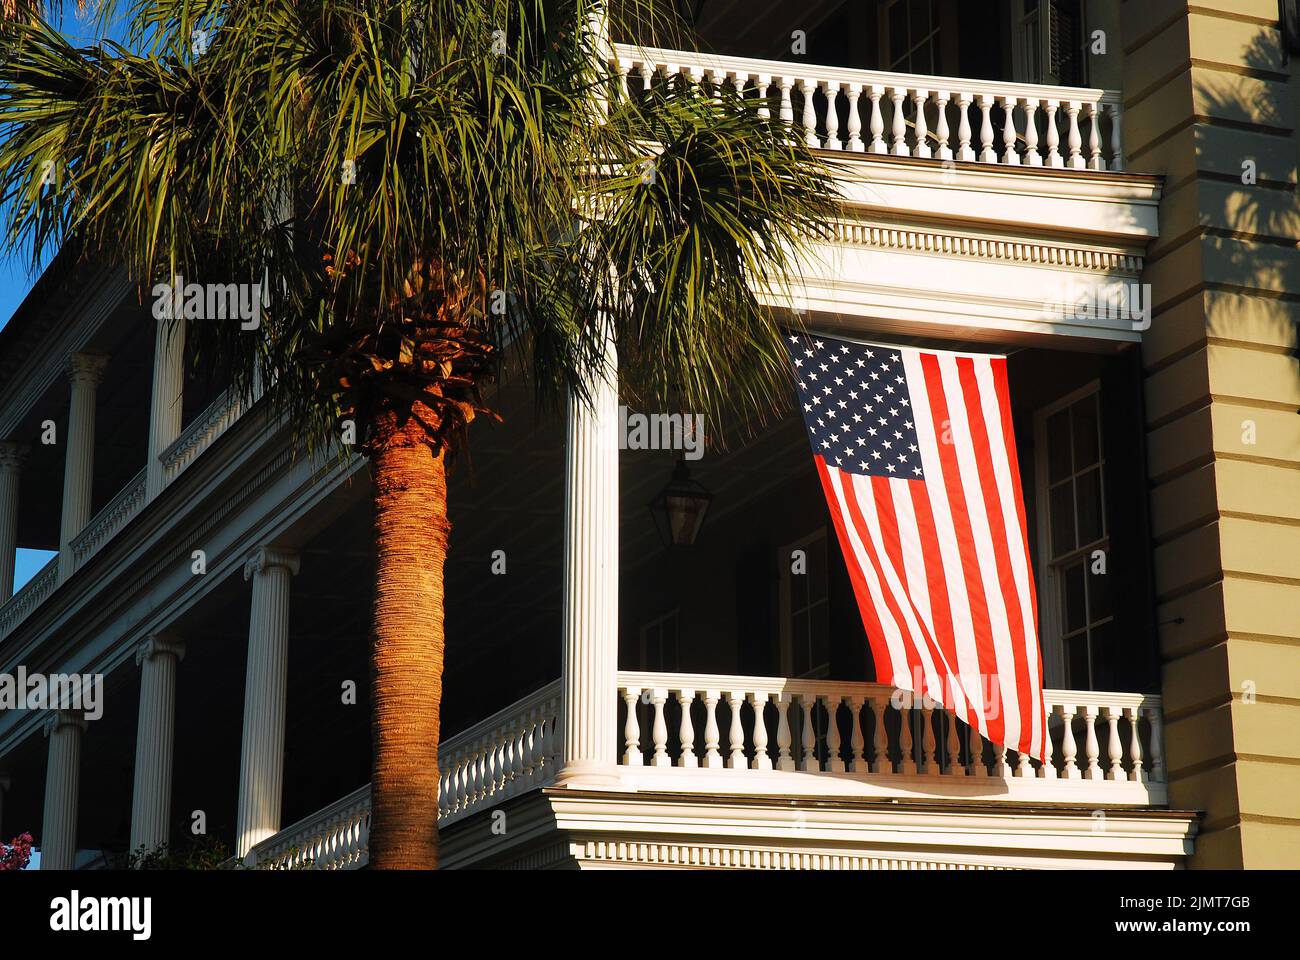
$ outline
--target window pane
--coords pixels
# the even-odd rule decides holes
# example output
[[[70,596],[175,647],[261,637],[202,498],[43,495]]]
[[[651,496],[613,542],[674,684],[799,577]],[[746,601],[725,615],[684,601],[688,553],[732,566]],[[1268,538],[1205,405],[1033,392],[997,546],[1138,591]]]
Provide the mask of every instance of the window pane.
[[[798,573],[792,571],[790,577],[791,605],[792,611],[804,608],[808,605],[809,584],[810,572]],[[806,559],[805,570],[809,569],[813,561],[810,552],[805,550]]]
[[[1049,480],[1054,482],[1071,474],[1069,410],[1062,410],[1050,416],[1047,420],[1046,426],[1048,449]]]
[[[1088,560],[1088,576],[1089,620],[1094,622],[1100,619],[1110,616],[1113,611],[1112,606],[1111,575],[1109,571],[1110,556],[1106,556],[1107,574],[1092,573],[1092,560]]]
[[[792,672],[794,676],[800,676],[808,672],[809,668],[808,657],[808,646],[809,614],[805,612],[792,617]]]
[[[1090,680],[1088,666],[1088,647],[1086,634],[1080,634],[1064,641],[1065,647],[1065,660],[1067,675],[1067,686],[1072,689],[1090,689]]]
[[[1109,623],[1092,629],[1090,641],[1093,690],[1113,690],[1117,687],[1116,679],[1118,664],[1117,633],[1114,628],[1114,622]]]
[[[1075,403],[1071,409],[1073,418],[1074,465],[1076,471],[1098,462],[1100,457],[1098,431],[1097,395],[1093,394]]]
[[[819,539],[812,542],[807,546],[809,571],[807,588],[808,592],[808,602],[813,603],[827,596],[827,567],[826,544],[824,539]]]
[[[1071,482],[1067,481],[1051,490],[1050,498],[1052,556],[1060,556],[1074,549],[1076,545],[1075,532],[1074,506]]]
[[[930,31],[929,10],[929,0],[912,0],[909,4],[910,8],[911,30],[911,42],[917,43],[927,36]]]
[[[889,10],[890,54],[892,60],[897,60],[903,57],[908,50],[907,33],[907,12],[905,4],[898,4]]]
[[[679,669],[678,641],[678,627],[676,615],[665,621],[662,627],[662,658],[663,664],[662,669],[666,671],[675,671]]]
[[[1097,540],[1104,535],[1102,505],[1101,468],[1097,467],[1078,477],[1075,482],[1078,505],[1078,528],[1080,545],[1090,543]]]
[[[648,670],[662,670],[661,629],[657,626],[647,629],[646,637],[647,663]]]
[[[808,669],[812,669],[828,663],[829,655],[828,604],[823,603],[815,607],[812,613],[811,630],[811,662]]]
[[[1063,618],[1066,632],[1082,629],[1087,624],[1087,615],[1085,599],[1085,565],[1081,561],[1063,570]]]

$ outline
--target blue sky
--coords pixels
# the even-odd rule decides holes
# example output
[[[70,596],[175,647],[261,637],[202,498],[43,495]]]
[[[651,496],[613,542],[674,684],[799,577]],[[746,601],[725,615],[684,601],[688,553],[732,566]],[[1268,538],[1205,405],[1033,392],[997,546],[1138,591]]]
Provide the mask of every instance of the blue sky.
[[[14,247],[6,242],[0,252],[0,330],[6,325],[33,285],[40,272],[30,270],[30,247]],[[14,589],[18,589],[40,570],[54,554],[50,552],[19,549],[17,559]],[[95,35],[94,24],[78,18],[75,13],[69,13],[58,21],[61,28],[80,42],[86,42]],[[121,39],[120,28],[108,30],[110,36]]]

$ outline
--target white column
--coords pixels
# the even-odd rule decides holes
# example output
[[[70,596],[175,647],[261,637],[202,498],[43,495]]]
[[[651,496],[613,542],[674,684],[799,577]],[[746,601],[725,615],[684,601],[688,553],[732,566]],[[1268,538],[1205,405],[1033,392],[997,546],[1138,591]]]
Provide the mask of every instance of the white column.
[[[161,318],[157,321],[151,397],[149,444],[146,478],[148,500],[159,494],[164,487],[164,469],[159,455],[179,436],[182,425],[184,372],[183,364],[185,337],[184,321]]]
[[[606,340],[604,375],[594,378],[586,403],[571,395],[568,402],[568,422],[566,447],[562,712],[564,727],[560,781],[573,786],[616,785],[616,705],[617,697],[619,464],[617,358],[612,336]]]
[[[3,441],[0,445],[0,605],[11,598],[14,591],[14,580],[16,561],[20,474],[28,448],[15,442]]]
[[[282,795],[290,588],[291,577],[299,571],[299,559],[293,554],[265,547],[255,550],[244,565],[245,580],[252,579],[252,589],[241,757],[240,787],[236,836],[236,854],[242,858],[252,846],[279,831]]]
[[[177,638],[169,634],[155,634],[143,641],[136,650],[136,662],[142,669],[135,761],[130,843],[130,852],[136,852],[143,848],[152,851],[169,840],[174,734],[175,681],[178,662],[183,657],[184,647]]]
[[[76,851],[77,813],[81,740],[86,724],[77,714],[57,710],[46,723],[44,731],[49,743],[40,849],[42,870],[66,870],[73,868]]]
[[[60,579],[66,578],[75,568],[70,543],[84,528],[90,518],[93,476],[96,390],[102,379],[107,357],[81,353],[70,356],[68,367],[71,389],[67,434],[65,438],[65,461],[60,540]]]

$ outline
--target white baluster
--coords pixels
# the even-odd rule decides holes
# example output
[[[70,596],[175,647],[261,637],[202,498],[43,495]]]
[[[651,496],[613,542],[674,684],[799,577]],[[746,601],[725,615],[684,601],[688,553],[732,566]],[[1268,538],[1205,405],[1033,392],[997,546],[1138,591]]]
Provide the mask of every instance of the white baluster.
[[[928,90],[919,89],[912,92],[915,109],[915,125],[914,130],[915,142],[913,154],[915,157],[926,158],[931,158],[931,148],[928,142],[928,133],[925,109],[930,94]]]
[[[1108,706],[1104,708],[1108,727],[1108,736],[1107,755],[1109,762],[1109,768],[1106,774],[1106,780],[1126,781],[1127,777],[1122,765],[1122,758],[1123,754],[1118,725],[1121,712],[1119,708]]]
[[[891,133],[892,137],[892,148],[891,153],[896,156],[908,156],[909,152],[906,143],[906,127],[904,107],[904,103],[906,96],[906,88],[893,87],[891,94],[891,99],[893,106]]]
[[[1086,162],[1081,153],[1082,140],[1079,124],[1079,116],[1081,105],[1079,101],[1068,101],[1066,107],[1068,125],[1067,141],[1069,153],[1069,159],[1068,166],[1073,169],[1086,169]]]
[[[1033,769],[1029,752],[1025,750],[1017,750],[1018,760],[1016,770],[1014,776],[1023,778],[1035,778],[1035,773]]]
[[[759,105],[757,111],[759,118],[765,121],[769,120],[771,116],[769,94],[769,88],[771,85],[771,76],[760,73],[757,77],[757,88],[759,99]]]
[[[876,154],[887,154],[887,148],[882,136],[884,128],[883,118],[880,104],[883,88],[873,84],[867,89],[870,102],[870,111],[869,127],[872,137],[870,148],[870,152]]]
[[[940,772],[939,768],[940,764],[937,754],[937,745],[933,725],[933,707],[928,705],[926,700],[922,712],[922,728],[923,773],[930,776],[937,776]]]
[[[780,98],[779,117],[787,132],[787,143],[793,143],[793,130],[794,124],[792,100],[792,80],[788,77],[782,77],[780,81]]]
[[[804,771],[811,772],[819,772],[821,768],[816,755],[816,734],[813,721],[816,697],[803,693],[800,697],[803,706],[802,741],[802,754],[799,768]]]
[[[816,130],[816,117],[814,101],[814,94],[817,88],[817,82],[801,79],[799,83],[803,98],[802,118],[805,142],[811,148],[818,148],[820,143]]]
[[[1088,142],[1089,157],[1088,168],[1095,171],[1105,170],[1106,166],[1101,150],[1100,124],[1101,112],[1098,103],[1089,103],[1088,108],[1089,127]]]
[[[983,759],[983,740],[976,724],[969,724],[968,729],[968,759],[970,776],[987,776],[987,771]]]
[[[1014,119],[1014,114],[1017,101],[1015,97],[1000,97],[1004,112],[1003,139],[1004,150],[1002,162],[1008,165],[1020,165],[1020,158],[1016,148],[1017,134]]]
[[[1073,721],[1077,707],[1073,705],[1059,705],[1059,709],[1064,721],[1062,745],[1063,768],[1062,773],[1062,779],[1081,779],[1081,774],[1076,764],[1077,752],[1077,745],[1073,732]]]
[[[1112,119],[1111,138],[1111,147],[1112,157],[1110,166],[1112,170],[1121,171],[1125,169],[1125,160],[1123,151],[1122,130],[1122,106],[1118,103],[1110,103],[1107,107]]]
[[[1159,709],[1153,707],[1145,708],[1150,726],[1150,751],[1152,762],[1150,777],[1151,781],[1159,783],[1166,781],[1166,774],[1163,749],[1162,715]]]
[[[1022,101],[1025,111],[1026,117],[1025,140],[1026,146],[1024,159],[1026,164],[1033,167],[1041,167],[1043,162],[1039,149],[1039,139],[1037,125],[1037,119],[1039,107],[1039,101],[1026,98]]]
[[[1046,725],[1044,739],[1044,758],[1038,773],[1039,778],[1048,779],[1057,779],[1057,773],[1053,760],[1053,745],[1050,720],[1054,713],[1054,709],[1049,704],[1047,708]]]
[[[643,766],[643,757],[639,748],[640,740],[640,729],[637,714],[637,707],[641,692],[640,687],[627,687],[624,692],[624,699],[626,706],[626,716],[624,732],[625,741],[624,764],[630,766]]]
[[[971,146],[971,128],[969,120],[969,108],[971,101],[969,95],[960,92],[956,97],[959,111],[958,139],[959,143],[957,154],[957,160],[970,161],[975,159],[975,153]]]
[[[965,772],[960,760],[961,742],[955,713],[948,712],[944,714],[947,727],[947,774],[951,776],[963,776]]]
[[[832,772],[845,772],[845,765],[840,755],[841,739],[838,722],[838,714],[842,698],[831,695],[826,698],[825,705],[827,712],[827,771]]]
[[[868,771],[868,765],[865,760],[864,752],[865,744],[862,727],[862,710],[864,698],[856,696],[849,696],[847,702],[850,710],[851,722],[851,728],[850,747],[852,756],[849,765],[849,770],[856,773],[864,773]]]
[[[888,696],[879,696],[872,699],[872,707],[874,723],[874,733],[873,738],[874,754],[871,769],[873,773],[893,773],[893,764],[889,757],[888,733],[885,721],[887,708],[889,700]]]
[[[677,765],[684,768],[698,768],[698,760],[694,752],[694,730],[691,717],[691,709],[697,692],[692,689],[681,689],[676,692],[681,711],[681,718],[679,726],[679,737],[681,744],[681,752]]]
[[[821,86],[827,101],[826,125],[827,137],[825,148],[829,150],[842,150],[843,144],[839,137],[839,125],[837,101],[839,85],[827,82],[823,82]]]
[[[749,694],[749,699],[754,712],[754,728],[753,732],[754,754],[752,769],[771,770],[773,765],[767,749],[769,740],[765,720],[765,708],[768,697],[767,693],[758,692]]]
[[[901,761],[900,773],[905,775],[918,773],[917,765],[914,757],[912,725],[913,719],[913,708],[909,706],[899,707],[900,723],[900,741]]]
[[[667,729],[664,710],[668,692],[666,688],[654,688],[651,692],[653,708],[652,736],[653,746],[653,756],[652,765],[656,767],[672,767],[672,762],[667,752]]]
[[[730,754],[727,763],[727,767],[735,769],[747,769],[748,765],[744,752],[744,733],[741,716],[741,706],[744,701],[744,692],[730,691],[728,695],[728,700],[731,710],[731,716],[729,732]]]
[[[791,754],[792,738],[789,712],[793,708],[793,699],[790,694],[780,693],[777,701],[778,717],[778,729],[777,738],[779,755],[776,768],[783,771],[794,771],[796,766]]]
[[[1103,780],[1103,773],[1099,764],[1100,749],[1096,733],[1095,722],[1098,716],[1097,708],[1090,705],[1084,705],[1081,711],[1086,724],[1085,735],[1085,756],[1087,760],[1087,767],[1084,778],[1088,780]]]
[[[1059,151],[1059,132],[1057,128],[1056,117],[1059,105],[1058,101],[1048,99],[1045,103],[1046,133],[1045,142],[1047,151],[1046,166],[1057,168],[1063,167],[1064,163]]]
[[[846,91],[848,105],[847,128],[849,136],[847,148],[850,152],[863,152],[865,147],[861,138],[862,122],[859,110],[859,103],[861,88],[858,84],[848,84]]]
[[[950,143],[950,132],[947,113],[950,94],[946,91],[937,91],[935,94],[937,110],[937,119],[935,132],[938,143],[937,158],[941,160],[952,160],[953,154]]]
[[[720,741],[720,733],[717,721],[716,709],[720,698],[720,692],[711,690],[704,691],[706,710],[705,745],[706,749],[704,766],[711,769],[724,767],[724,762],[719,751]]]
[[[981,114],[980,139],[981,144],[980,161],[987,163],[996,163],[998,159],[993,144],[994,134],[991,119],[992,98],[980,93],[977,98]]]
[[[1000,744],[995,744],[995,755],[993,772],[993,776],[1000,778],[1005,778],[1011,776],[1011,771],[1007,761],[1007,756],[1008,748],[1005,743]]]
[[[1140,710],[1131,706],[1124,711],[1130,722],[1130,748],[1131,768],[1129,772],[1129,780],[1133,782],[1146,782],[1147,777],[1143,765],[1143,751],[1140,738],[1139,723]]]

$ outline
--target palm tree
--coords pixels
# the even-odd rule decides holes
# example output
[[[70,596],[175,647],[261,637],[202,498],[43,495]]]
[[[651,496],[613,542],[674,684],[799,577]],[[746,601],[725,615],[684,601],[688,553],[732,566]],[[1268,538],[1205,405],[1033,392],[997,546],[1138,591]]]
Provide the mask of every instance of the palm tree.
[[[272,293],[256,335],[231,322],[192,323],[188,332],[205,367],[222,369],[246,393],[259,376],[306,446],[370,458],[377,562],[372,635],[373,745],[371,864],[380,868],[435,866],[444,567],[449,535],[446,472],[474,417],[490,413],[480,395],[507,349],[516,352],[548,405],[570,390],[582,403],[613,339],[621,359],[622,388],[648,399],[675,395],[686,410],[763,413],[787,401],[788,373],[781,338],[782,311],[764,305],[797,277],[803,245],[824,230],[838,203],[829,171],[751,96],[720,88],[704,96],[663,80],[631,96],[611,75],[602,48],[602,12],[624,36],[662,37],[675,28],[646,0],[630,0],[609,11],[589,0],[136,0],[129,43],[77,49],[41,20],[4,27],[11,52],[0,66],[0,196],[9,238],[41,252],[74,239],[91,256],[112,257],[145,287],[170,277],[268,283]],[[351,450],[340,439],[348,427],[357,431]]]

